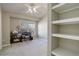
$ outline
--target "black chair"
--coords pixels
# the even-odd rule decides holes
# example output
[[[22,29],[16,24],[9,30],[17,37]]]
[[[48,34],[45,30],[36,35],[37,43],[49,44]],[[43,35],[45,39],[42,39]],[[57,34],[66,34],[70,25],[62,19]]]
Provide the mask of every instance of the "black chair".
[[[23,32],[22,35],[29,36],[29,40],[33,40],[33,37],[32,37],[30,32]]]

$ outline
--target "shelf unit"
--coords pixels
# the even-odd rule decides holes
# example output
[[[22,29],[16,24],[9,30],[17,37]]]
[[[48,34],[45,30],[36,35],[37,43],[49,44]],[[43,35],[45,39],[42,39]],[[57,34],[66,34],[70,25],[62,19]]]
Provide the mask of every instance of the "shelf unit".
[[[79,3],[61,3],[57,4],[56,6],[56,3],[53,7],[51,3],[51,11],[49,12],[51,12],[49,16],[51,16],[50,25],[51,32],[50,35],[51,35],[50,38],[51,42],[50,40],[51,45],[50,49],[51,51],[51,55],[62,56],[79,56],[79,46],[78,48],[79,44]]]

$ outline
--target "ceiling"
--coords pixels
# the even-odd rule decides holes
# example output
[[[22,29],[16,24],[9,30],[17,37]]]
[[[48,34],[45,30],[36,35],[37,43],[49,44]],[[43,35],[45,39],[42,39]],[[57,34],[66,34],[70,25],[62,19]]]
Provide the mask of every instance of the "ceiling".
[[[42,3],[3,3],[2,6],[2,10],[8,12],[17,13],[21,14],[25,14],[32,17],[39,18],[43,17],[46,13],[46,10],[47,6],[46,5],[48,4]],[[39,11],[39,14],[33,13],[26,13],[27,9],[28,9],[25,5],[25,4],[30,5],[34,4],[32,5],[36,6],[40,6],[41,7],[36,10]]]

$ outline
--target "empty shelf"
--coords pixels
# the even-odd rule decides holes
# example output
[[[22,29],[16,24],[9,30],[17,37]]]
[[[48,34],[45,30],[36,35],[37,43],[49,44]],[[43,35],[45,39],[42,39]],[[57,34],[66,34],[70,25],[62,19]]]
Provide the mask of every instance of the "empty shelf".
[[[61,13],[71,11],[71,10],[79,8],[79,4],[77,3],[70,3],[72,4],[68,3],[61,3],[59,4],[58,4],[52,7],[52,9],[53,9],[57,12]]]
[[[58,4],[52,7],[52,9],[55,9],[60,7],[66,4],[67,3],[62,3]]]
[[[70,39],[75,40],[79,40],[79,36],[71,35],[59,34],[52,34],[52,36],[62,38]]]
[[[59,48],[54,49],[51,54],[58,56],[79,56],[79,53],[74,51],[69,50],[64,48],[59,47]]]
[[[79,23],[79,17],[75,18],[74,18],[61,20],[52,21],[52,24],[75,24]]]

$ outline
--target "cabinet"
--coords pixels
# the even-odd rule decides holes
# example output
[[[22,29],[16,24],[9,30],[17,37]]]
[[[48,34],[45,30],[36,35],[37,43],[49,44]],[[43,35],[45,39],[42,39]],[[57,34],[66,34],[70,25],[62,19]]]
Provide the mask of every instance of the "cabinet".
[[[51,45],[50,49],[51,51],[51,55],[60,56],[79,56],[79,3],[56,3],[58,4],[52,3],[51,6],[51,16],[50,14],[51,18],[51,22],[50,20],[51,28],[48,28],[52,30],[50,31],[51,33],[50,32],[51,37],[50,35],[51,39],[50,37],[51,43],[50,41]]]

